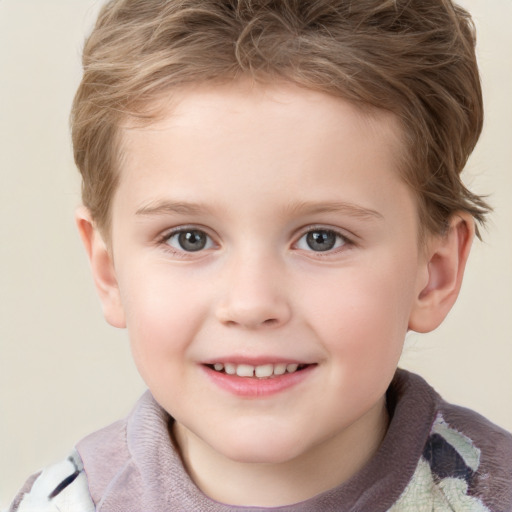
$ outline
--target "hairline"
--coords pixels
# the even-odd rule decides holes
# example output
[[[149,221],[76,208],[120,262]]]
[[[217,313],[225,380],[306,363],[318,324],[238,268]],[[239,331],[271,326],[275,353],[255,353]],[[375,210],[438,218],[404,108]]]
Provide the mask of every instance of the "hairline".
[[[125,156],[123,130],[146,128],[161,121],[167,116],[172,114],[174,108],[179,104],[180,100],[176,101],[180,93],[204,87],[210,84],[216,86],[228,85],[245,80],[252,80],[252,86],[282,86],[293,85],[308,91],[313,91],[346,101],[357,110],[364,120],[372,121],[380,115],[389,115],[396,121],[396,131],[397,138],[393,155],[397,159],[396,171],[400,178],[411,191],[414,197],[417,223],[418,227],[418,249],[423,249],[431,236],[444,234],[444,230],[440,232],[432,230],[426,221],[421,203],[422,199],[421,193],[412,185],[407,178],[412,172],[411,168],[415,163],[411,153],[412,140],[407,140],[407,125],[400,113],[359,100],[355,100],[348,95],[323,87],[309,87],[290,76],[273,76],[269,73],[260,72],[232,77],[228,75],[221,76],[202,82],[196,80],[178,85],[172,85],[155,93],[153,97],[142,103],[138,103],[135,108],[128,107],[123,110],[118,110],[118,116],[117,121],[114,125],[114,135],[113,189],[109,197],[107,212],[103,223],[96,225],[106,243],[110,245],[112,234],[112,204],[118,188]]]

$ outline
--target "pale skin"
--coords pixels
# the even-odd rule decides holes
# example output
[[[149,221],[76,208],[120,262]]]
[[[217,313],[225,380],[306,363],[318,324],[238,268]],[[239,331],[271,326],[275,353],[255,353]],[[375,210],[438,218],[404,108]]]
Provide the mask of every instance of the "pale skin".
[[[384,395],[396,369],[407,330],[427,332],[439,326],[456,300],[474,233],[473,220],[463,212],[452,216],[446,234],[429,236],[420,244],[415,196],[399,177],[400,128],[391,113],[364,114],[344,100],[288,84],[255,85],[237,82],[226,85],[188,88],[173,95],[173,103],[160,120],[144,128],[128,123],[123,132],[123,167],[112,205],[110,234],[102,236],[85,208],[78,210],[77,223],[87,251],[106,319],[114,326],[128,328],[135,363],[155,398],[175,419],[173,432],[189,475],[204,493],[219,501],[235,505],[276,506],[302,501],[349,479],[369,461],[379,447],[389,422]],[[264,396],[240,395],[218,386],[212,363],[273,362],[301,363],[306,369],[296,384]],[[185,242],[188,235],[196,245]]]

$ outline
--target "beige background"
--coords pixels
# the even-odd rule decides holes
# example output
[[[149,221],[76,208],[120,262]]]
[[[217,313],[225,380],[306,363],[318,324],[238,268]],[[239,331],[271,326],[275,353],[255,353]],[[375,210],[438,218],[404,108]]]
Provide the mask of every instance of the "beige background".
[[[103,320],[73,222],[73,210],[79,202],[79,182],[72,161],[68,131],[68,110],[80,76],[79,55],[82,41],[101,2],[95,0],[0,0],[0,343],[0,509],[6,507],[18,487],[30,473],[65,456],[74,443],[84,435],[126,414],[144,387],[130,359],[125,333],[108,327]],[[464,0],[463,4],[473,12],[479,31],[479,56],[483,78],[487,118],[482,140],[467,169],[467,181],[479,193],[491,193],[495,211],[484,242],[475,244],[461,298],[444,325],[432,335],[410,335],[402,365],[423,374],[447,399],[475,409],[512,431],[512,235],[512,79],[511,0]]]

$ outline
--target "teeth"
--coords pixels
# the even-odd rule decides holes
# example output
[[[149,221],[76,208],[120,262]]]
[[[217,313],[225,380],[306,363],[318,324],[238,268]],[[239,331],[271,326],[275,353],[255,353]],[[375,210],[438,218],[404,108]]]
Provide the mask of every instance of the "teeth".
[[[282,363],[274,365],[274,369],[273,371],[274,375],[282,375],[286,372],[287,366],[286,364]]]
[[[236,372],[237,375],[241,377],[253,377],[255,368],[254,366],[243,364],[239,364],[241,365],[237,365]]]
[[[255,367],[255,376],[259,378],[261,378],[270,377],[274,372],[274,366],[271,364],[266,364],[268,365],[264,365]]]
[[[230,375],[235,375],[236,373],[236,365],[227,363],[227,364],[224,365],[225,372]]]
[[[230,363],[216,363],[212,366],[216,371],[220,372],[224,371],[227,375],[236,375],[242,377],[246,377],[269,378],[269,377],[282,375],[286,373],[295,373],[299,368],[305,366],[294,363],[285,364],[287,363],[268,364],[256,366],[245,364],[240,364],[238,365]]]

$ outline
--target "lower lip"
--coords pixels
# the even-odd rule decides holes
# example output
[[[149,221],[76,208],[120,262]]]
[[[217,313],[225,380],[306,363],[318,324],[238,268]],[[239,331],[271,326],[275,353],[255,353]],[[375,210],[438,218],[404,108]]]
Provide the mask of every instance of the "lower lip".
[[[230,393],[241,397],[254,398],[266,397],[280,393],[301,383],[310,376],[316,365],[310,365],[299,371],[292,373],[286,373],[282,375],[269,378],[255,378],[241,377],[216,371],[207,366],[201,366],[207,375],[217,386]]]

